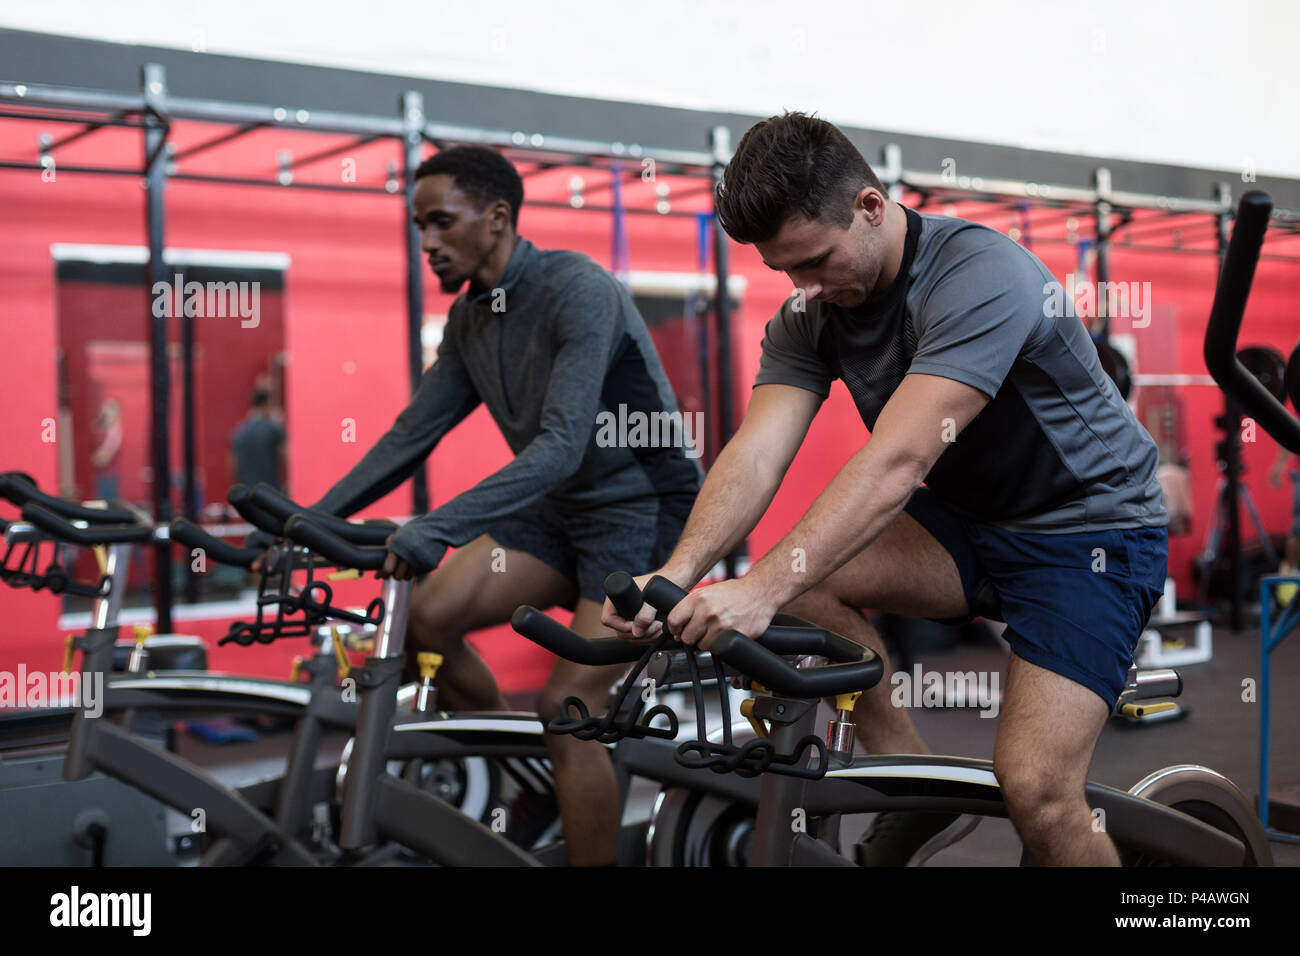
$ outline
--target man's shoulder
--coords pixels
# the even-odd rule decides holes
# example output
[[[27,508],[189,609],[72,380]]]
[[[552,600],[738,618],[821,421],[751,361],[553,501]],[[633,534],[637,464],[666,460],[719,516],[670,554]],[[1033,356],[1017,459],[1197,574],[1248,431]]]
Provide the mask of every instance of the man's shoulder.
[[[1018,242],[1006,235],[984,224],[968,220],[935,214],[919,214],[922,222],[916,258],[919,263],[945,264],[974,252],[987,252],[1019,259],[1027,251]]]
[[[789,338],[805,340],[811,344],[815,344],[832,315],[841,310],[806,298],[801,290],[796,290],[781,305],[768,323],[767,331],[769,336],[774,332]]]
[[[537,251],[532,277],[548,289],[561,290],[575,282],[602,284],[606,282],[617,282],[612,274],[588,255],[574,250],[550,249]]]
[[[1043,283],[1052,280],[1052,274],[1033,253],[1013,238],[983,224],[957,218],[922,213],[922,230],[912,270],[913,283],[908,295],[914,302],[925,297],[929,291],[947,280],[959,279],[973,283],[972,291],[978,291],[980,284],[993,284],[1008,288],[1018,288],[1028,295],[1039,296]]]

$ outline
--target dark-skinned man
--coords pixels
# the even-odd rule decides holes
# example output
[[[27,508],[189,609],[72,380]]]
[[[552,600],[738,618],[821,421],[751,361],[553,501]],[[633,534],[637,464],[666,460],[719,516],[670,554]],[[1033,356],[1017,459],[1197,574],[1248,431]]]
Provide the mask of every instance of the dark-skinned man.
[[[612,634],[600,623],[604,576],[616,569],[646,570],[662,564],[676,541],[702,479],[697,452],[689,441],[647,444],[609,441],[597,426],[600,414],[676,415],[676,401],[642,318],[624,286],[587,256],[571,251],[539,249],[516,232],[524,185],[510,162],[490,148],[456,147],[433,156],[417,169],[412,211],[431,268],[445,293],[464,292],[452,303],[439,351],[410,404],[358,464],[314,506],[347,517],[401,485],[446,433],[482,402],[515,455],[510,462],[463,493],[403,526],[389,540],[384,572],[402,578],[433,571],[413,593],[408,629],[410,653],[437,651],[445,658],[437,675],[441,706],[451,710],[506,710],[507,704],[485,662],[464,639],[469,632],[507,622],[518,605],[574,607],[573,629],[591,638]],[[614,772],[603,744],[546,734],[568,855],[573,865],[609,865],[615,860],[620,804]],[[537,705],[543,722],[559,715],[564,698],[576,694],[598,712],[621,668],[591,668],[559,660]]]

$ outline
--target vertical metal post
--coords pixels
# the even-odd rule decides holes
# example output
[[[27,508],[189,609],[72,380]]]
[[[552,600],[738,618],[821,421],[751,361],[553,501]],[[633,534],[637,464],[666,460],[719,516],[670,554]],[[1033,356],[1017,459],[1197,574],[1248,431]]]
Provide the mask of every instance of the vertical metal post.
[[[901,156],[901,147],[893,143],[885,145],[882,151],[883,165],[877,169],[878,177],[888,191],[888,198],[893,201],[901,203],[904,193],[904,187],[902,182],[903,168]]]
[[[422,325],[423,321],[422,262],[421,235],[412,218],[416,171],[421,161],[425,114],[422,94],[409,90],[402,99],[404,187],[403,221],[407,260],[408,356],[412,395],[418,389],[423,371]],[[429,511],[429,494],[425,464],[421,461],[412,477],[412,515],[421,515]]]
[[[711,462],[731,437],[734,424],[733,413],[731,338],[731,316],[729,286],[729,260],[728,237],[715,213],[714,222],[714,262],[716,282],[715,294],[718,398],[719,417],[716,440],[706,446],[711,449]],[[711,131],[710,139],[713,162],[712,168],[715,204],[717,186],[721,181],[731,153],[729,128],[717,125]],[[736,576],[738,558],[746,553],[746,545],[742,542],[724,559],[728,579]]]
[[[1227,521],[1227,544],[1230,566],[1230,622],[1234,631],[1244,628],[1245,589],[1244,568],[1241,558],[1240,485],[1241,458],[1239,440],[1241,413],[1236,403],[1225,393],[1224,399],[1222,461],[1225,472],[1223,503]],[[1216,226],[1219,272],[1221,273],[1226,260],[1232,217],[1232,210],[1229,188],[1226,183],[1220,183],[1217,190],[1223,207],[1216,217]]]
[[[143,71],[145,110],[145,168],[146,224],[149,259],[146,272],[147,290],[146,302],[152,303],[155,284],[170,282],[169,271],[164,261],[164,203],[167,155],[165,148],[168,130],[165,71],[160,64],[147,64]],[[170,489],[171,483],[169,437],[170,371],[168,359],[168,316],[150,307],[151,415],[151,458],[153,477],[153,515],[155,523],[164,524],[172,520]],[[154,541],[156,631],[163,634],[172,632],[172,561],[170,539],[164,538]]]
[[[182,399],[183,403],[182,420],[183,459],[184,465],[182,516],[193,523],[198,523],[198,508],[196,433],[194,379],[194,347],[195,335],[193,318],[181,307],[177,317],[181,325],[182,343]],[[193,605],[198,602],[198,575],[194,573],[192,561],[184,560],[181,565],[184,582],[184,602]],[[163,176],[167,176],[171,158],[174,154],[174,144],[164,144]]]
[[[1112,208],[1109,198],[1111,194],[1111,178],[1108,168],[1100,167],[1095,170],[1095,186],[1098,196],[1095,206],[1096,230],[1096,319],[1091,330],[1103,343],[1109,339],[1109,323],[1107,285],[1109,278],[1109,251],[1112,228]]]

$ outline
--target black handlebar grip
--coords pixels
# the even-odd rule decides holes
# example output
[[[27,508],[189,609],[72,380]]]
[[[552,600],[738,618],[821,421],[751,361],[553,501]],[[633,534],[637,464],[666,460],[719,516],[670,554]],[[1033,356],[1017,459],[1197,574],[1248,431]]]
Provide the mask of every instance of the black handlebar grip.
[[[1216,288],[1204,342],[1204,357],[1207,369],[1221,389],[1236,402],[1244,413],[1254,418],[1262,428],[1289,451],[1300,454],[1300,421],[1245,368],[1237,356],[1237,341],[1258,260],[1272,209],[1271,199],[1264,192],[1252,190],[1242,196]]]
[[[512,628],[518,633],[560,657],[579,663],[593,666],[635,662],[645,653],[645,647],[619,638],[587,639],[529,605],[522,605],[516,609],[511,619]]]
[[[774,692],[793,697],[811,699],[864,690],[878,683],[883,673],[883,661],[873,653],[866,659],[801,670],[796,668],[772,651],[732,629],[717,636],[712,647],[714,657],[736,670],[758,681]]]
[[[637,615],[644,603],[643,595],[630,574],[619,570],[608,575],[604,582],[604,591],[619,614],[625,620],[630,621]]]
[[[799,627],[772,625],[759,637],[759,643],[779,655],[807,654],[824,656],[836,662],[855,662],[863,659],[863,647],[835,633],[816,626]]]
[[[296,515],[285,522],[284,534],[293,541],[323,556],[340,567],[362,570],[379,570],[383,565],[388,550],[381,548],[358,547],[315,524],[307,517]]]
[[[227,500],[246,521],[263,531],[279,538],[285,534],[283,521],[253,503],[253,490],[243,484],[236,484],[230,488],[227,494]]]
[[[295,515],[303,515],[320,527],[358,546],[385,546],[389,537],[397,530],[397,525],[391,522],[378,522],[367,525],[355,524],[345,519],[298,504],[266,483],[260,483],[252,489],[252,501],[254,505],[278,519],[286,522]]]
[[[643,591],[644,600],[666,615],[679,603],[686,598],[687,592],[662,576],[655,575],[647,583]]]
[[[108,525],[92,524],[86,528],[77,528],[59,515],[39,504],[30,502],[22,507],[22,518],[59,539],[87,546],[122,543],[143,543],[151,541],[154,533],[151,527],[144,525]]]
[[[254,560],[264,553],[261,549],[234,546],[209,534],[186,519],[177,519],[171,522],[171,538],[191,548],[201,548],[207,556],[222,564],[248,569]]]
[[[69,520],[80,520],[90,523],[127,525],[137,521],[137,515],[125,509],[110,507],[101,509],[88,507],[43,493],[25,473],[9,472],[0,476],[0,495],[20,508],[29,503],[37,504],[53,514],[60,515]]]
[[[1286,388],[1296,413],[1300,413],[1300,341],[1296,346],[1292,352],[1287,364],[1284,380]]]
[[[773,625],[756,640],[776,654],[813,654],[825,656],[839,662],[857,662],[863,659],[863,647],[837,634],[815,626],[802,627],[783,625]],[[688,593],[664,577],[655,575],[647,584],[643,592],[645,601],[667,615]]]

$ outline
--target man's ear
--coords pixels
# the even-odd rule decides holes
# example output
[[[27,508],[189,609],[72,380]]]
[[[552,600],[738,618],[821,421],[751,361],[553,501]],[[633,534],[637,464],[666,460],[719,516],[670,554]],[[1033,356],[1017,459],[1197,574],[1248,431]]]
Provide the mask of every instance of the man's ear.
[[[499,200],[493,203],[489,212],[491,229],[495,233],[501,233],[511,226],[511,207],[509,203],[503,200]]]
[[[863,212],[871,225],[878,226],[883,222],[888,204],[887,197],[870,185],[863,187],[855,197],[855,209]]]

